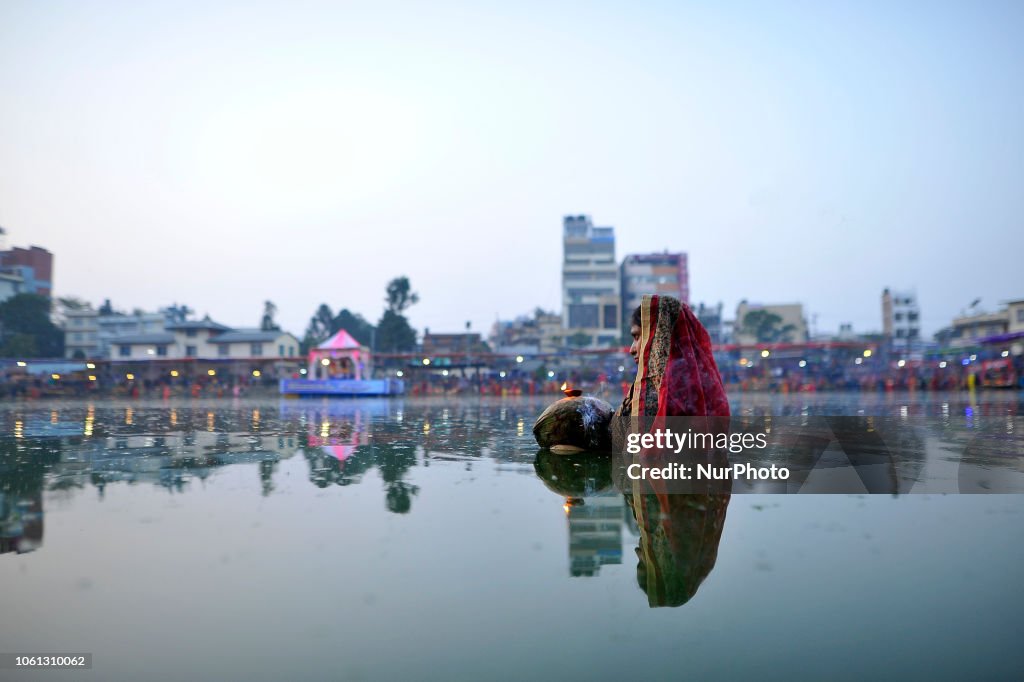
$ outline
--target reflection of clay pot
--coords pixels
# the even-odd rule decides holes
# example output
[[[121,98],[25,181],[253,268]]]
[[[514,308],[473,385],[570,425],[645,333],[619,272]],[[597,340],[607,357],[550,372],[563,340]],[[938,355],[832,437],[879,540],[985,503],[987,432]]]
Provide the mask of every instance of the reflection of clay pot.
[[[559,454],[584,451],[597,451],[608,452],[611,448],[609,425],[613,415],[613,407],[608,403],[595,397],[584,396],[563,398],[545,409],[538,418],[533,428],[533,432],[539,445]]]
[[[546,487],[560,496],[571,498],[587,497],[602,492],[612,486],[611,457],[591,454],[587,455],[558,455],[546,450],[540,450],[534,462],[535,471]]]

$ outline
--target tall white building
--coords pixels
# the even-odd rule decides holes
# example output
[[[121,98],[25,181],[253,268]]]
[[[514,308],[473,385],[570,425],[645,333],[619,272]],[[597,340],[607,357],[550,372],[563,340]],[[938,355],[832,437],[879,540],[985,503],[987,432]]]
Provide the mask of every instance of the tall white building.
[[[920,312],[915,292],[901,291],[893,291],[887,288],[882,293],[883,334],[891,341],[893,348],[906,348],[919,342],[921,338],[920,333]]]
[[[614,227],[594,227],[589,216],[565,216],[563,223],[562,318],[567,340],[570,345],[589,347],[607,347],[621,342],[621,275],[616,263]]]

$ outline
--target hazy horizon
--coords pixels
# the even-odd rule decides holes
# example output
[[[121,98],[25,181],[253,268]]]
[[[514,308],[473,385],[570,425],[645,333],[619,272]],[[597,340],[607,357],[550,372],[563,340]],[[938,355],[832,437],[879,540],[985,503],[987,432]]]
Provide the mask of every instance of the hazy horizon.
[[[856,5],[642,3],[616,7],[596,4],[330,3],[0,3],[0,219],[9,246],[40,245],[55,254],[54,294],[148,310],[178,302],[231,326],[257,326],[266,298],[278,304],[280,325],[300,336],[319,303],[379,319],[387,281],[405,274],[422,300],[407,312],[417,330],[487,332],[495,319],[560,307],[561,219],[580,213],[616,230],[616,256],[667,249],[689,253],[691,302],[723,303],[730,318],[738,301],[801,302],[819,332],[850,322],[857,333],[880,330],[882,288],[917,290],[927,337],[979,297],[987,310],[1024,295],[1021,271],[1024,158],[1023,4],[919,3]]]

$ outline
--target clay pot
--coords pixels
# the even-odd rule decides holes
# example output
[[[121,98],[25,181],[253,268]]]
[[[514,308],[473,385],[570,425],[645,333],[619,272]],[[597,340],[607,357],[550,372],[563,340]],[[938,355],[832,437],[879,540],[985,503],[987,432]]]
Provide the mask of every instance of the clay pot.
[[[611,450],[611,440],[609,427],[614,411],[610,404],[600,399],[588,396],[562,398],[545,409],[538,418],[533,428],[534,435],[539,445],[557,454],[566,454],[585,451],[607,452]]]

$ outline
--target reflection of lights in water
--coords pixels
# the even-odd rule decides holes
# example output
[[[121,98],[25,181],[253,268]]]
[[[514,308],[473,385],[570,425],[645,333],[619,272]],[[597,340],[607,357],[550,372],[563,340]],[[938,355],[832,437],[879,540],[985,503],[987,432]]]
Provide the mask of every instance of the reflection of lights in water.
[[[908,418],[908,406],[904,405],[903,404],[900,408],[900,412],[901,418],[905,420],[906,419]]]
[[[52,424],[56,424],[59,420],[59,416],[57,410],[52,410],[50,416],[50,421]]]
[[[517,423],[517,436],[524,436],[524,421],[521,417]]]
[[[423,425],[423,433],[425,434],[429,434],[430,430],[431,427],[429,422],[425,421]]]
[[[171,426],[176,426],[177,424],[177,419],[178,417],[176,409],[172,409],[170,413],[170,422]]]
[[[83,435],[88,436],[93,435],[94,424],[95,408],[91,403],[87,408],[87,412],[83,431]]]
[[[15,438],[19,439],[23,438],[23,422],[16,419],[14,427],[14,434]]]
[[[399,410],[396,415],[396,421],[398,422],[402,422],[404,417],[404,415],[403,411]]]
[[[134,413],[132,408],[128,407],[130,408],[126,408],[124,420],[126,425],[133,425],[133,417]]]
[[[253,409],[251,418],[252,422],[252,429],[259,429],[260,417],[260,413],[258,409]]]
[[[320,432],[321,438],[328,438],[330,431],[330,422],[326,419],[322,422]]]
[[[442,412],[442,420],[447,421],[449,420],[449,416],[450,416],[448,407],[447,409],[446,407]]]
[[[215,422],[215,417],[214,412],[211,411],[207,413],[207,431],[211,432],[214,430]]]

